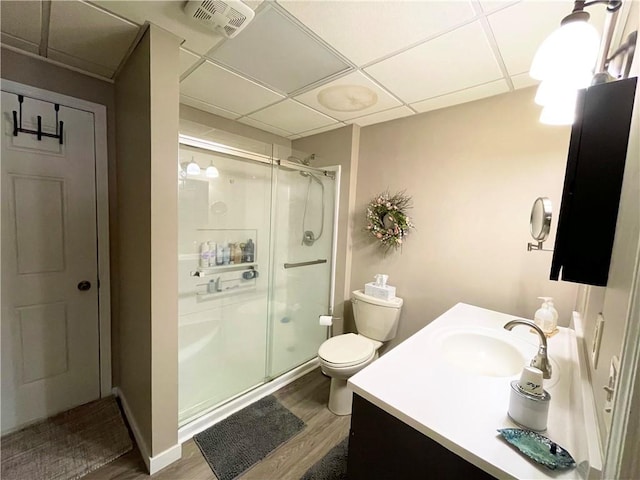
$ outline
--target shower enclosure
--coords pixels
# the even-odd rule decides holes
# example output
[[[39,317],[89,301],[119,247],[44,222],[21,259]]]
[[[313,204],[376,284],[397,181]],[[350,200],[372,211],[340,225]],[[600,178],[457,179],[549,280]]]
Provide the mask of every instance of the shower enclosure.
[[[285,159],[276,159],[271,152],[257,153],[236,149],[181,135],[178,172],[179,202],[179,422],[182,427],[255,389],[315,358],[319,346],[327,337],[327,328],[319,325],[318,316],[331,313],[333,258],[335,239],[334,218],[339,167],[324,170],[308,167],[308,155],[292,155]]]

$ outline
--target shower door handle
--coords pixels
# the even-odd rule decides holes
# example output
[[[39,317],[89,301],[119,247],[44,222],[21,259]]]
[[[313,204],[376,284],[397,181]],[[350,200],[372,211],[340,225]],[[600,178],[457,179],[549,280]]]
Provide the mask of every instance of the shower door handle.
[[[284,267],[285,269],[294,268],[312,265],[318,264],[327,263],[327,259],[318,259],[316,260],[303,262],[293,263],[284,263]]]

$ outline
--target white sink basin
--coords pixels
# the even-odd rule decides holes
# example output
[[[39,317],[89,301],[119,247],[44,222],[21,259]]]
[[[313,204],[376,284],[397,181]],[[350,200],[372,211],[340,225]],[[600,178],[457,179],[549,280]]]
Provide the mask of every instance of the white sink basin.
[[[510,377],[520,373],[524,365],[528,364],[530,359],[526,357],[519,345],[510,339],[505,338],[499,330],[495,332],[488,330],[456,330],[444,332],[437,338],[442,357],[451,365],[470,374],[497,377]]]

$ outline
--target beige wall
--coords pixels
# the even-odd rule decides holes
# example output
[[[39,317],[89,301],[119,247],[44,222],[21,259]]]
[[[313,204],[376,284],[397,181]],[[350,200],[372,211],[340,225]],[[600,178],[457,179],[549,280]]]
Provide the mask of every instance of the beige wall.
[[[109,202],[110,253],[112,322],[112,381],[114,385],[118,385],[118,321],[117,317],[118,293],[117,226],[116,165],[115,128],[115,84],[104,81],[54,65],[38,58],[20,54],[2,47],[1,52],[1,78],[85,100],[106,106],[107,116],[108,179],[109,189]]]
[[[117,121],[118,195],[120,262],[120,389],[128,404],[149,455],[154,456],[177,444],[177,397],[178,393],[177,356],[177,189],[175,164],[178,153],[178,101],[179,97],[178,68],[179,39],[151,25],[116,80]]]
[[[182,40],[155,26],[151,25],[151,219],[151,296],[152,328],[151,332],[152,350],[151,366],[152,382],[152,422],[153,430],[152,455],[156,455],[177,444],[178,413],[178,266],[176,261],[178,250],[178,199],[176,169],[178,154],[179,90],[179,47]]]
[[[118,76],[116,83],[117,127],[117,168],[119,229],[118,233],[119,253],[119,267],[120,369],[118,386],[125,398],[139,430],[148,450],[152,446],[151,400],[151,182],[150,53],[150,33],[147,32]]]
[[[353,246],[352,289],[361,288],[377,273],[390,274],[390,284],[397,287],[397,294],[405,300],[398,335],[391,345],[398,344],[458,302],[463,302],[531,319],[540,302],[536,296],[554,296],[562,325],[567,325],[575,302],[577,285],[549,280],[551,252],[526,252],[526,245],[531,239],[529,233],[529,216],[532,203],[540,195],[552,199],[555,211],[559,212],[570,128],[544,126],[537,121],[541,110],[533,101],[535,89],[526,89],[470,103],[367,127],[361,131]],[[388,188],[392,193],[403,189],[413,198],[414,208],[409,212],[417,226],[401,250],[384,255],[364,232],[366,204],[376,195]],[[552,225],[552,234],[546,246],[552,249],[557,218]]]
[[[321,134],[307,137],[292,142],[293,149],[309,153],[313,153],[317,155],[312,163],[314,167],[341,165],[341,180],[339,198],[339,211],[337,223],[338,233],[336,263],[336,282],[335,286],[334,311],[333,315],[341,319],[334,322],[333,335],[344,332],[345,302],[350,296],[350,274],[352,259],[352,250],[349,240],[352,236],[352,214],[355,201],[355,181],[357,173],[358,148],[360,132],[360,128],[355,124]],[[350,309],[346,308],[346,313],[350,315]]]

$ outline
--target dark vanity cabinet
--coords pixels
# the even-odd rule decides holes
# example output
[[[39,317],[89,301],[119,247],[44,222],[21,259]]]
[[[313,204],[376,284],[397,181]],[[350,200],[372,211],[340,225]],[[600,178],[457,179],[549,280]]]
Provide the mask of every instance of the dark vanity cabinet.
[[[389,480],[412,479],[443,479],[487,480],[495,478],[463,459],[433,440],[358,395],[354,393],[348,452],[347,479],[352,480]]]
[[[589,87],[579,92],[575,121],[571,133],[563,193],[550,276],[551,280],[561,280],[600,286],[607,284],[626,158],[636,83],[636,77]]]

